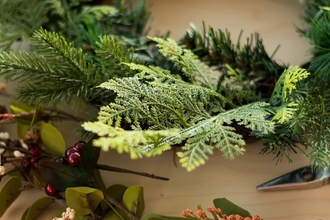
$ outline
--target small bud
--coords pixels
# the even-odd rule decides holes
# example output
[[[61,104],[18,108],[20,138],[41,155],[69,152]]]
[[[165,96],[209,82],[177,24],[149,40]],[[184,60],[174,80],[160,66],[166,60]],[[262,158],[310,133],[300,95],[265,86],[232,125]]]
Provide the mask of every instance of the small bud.
[[[16,149],[13,153],[15,157],[19,158],[20,157],[24,157],[25,155],[19,151],[17,150]]]
[[[10,138],[9,133],[7,132],[0,132],[0,139],[4,139],[5,140]]]
[[[1,176],[5,174],[5,170],[6,171],[4,166],[0,165],[0,174]]]

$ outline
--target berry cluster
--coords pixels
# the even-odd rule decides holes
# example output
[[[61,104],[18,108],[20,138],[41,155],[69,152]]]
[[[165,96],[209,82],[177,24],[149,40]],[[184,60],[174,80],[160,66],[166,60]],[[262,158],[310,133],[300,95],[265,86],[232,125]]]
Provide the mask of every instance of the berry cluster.
[[[57,158],[55,161],[59,163],[66,164],[67,164],[74,167],[79,165],[81,162],[82,158],[80,153],[84,146],[85,146],[86,142],[82,141],[78,141],[72,146],[68,148],[67,149],[65,152],[64,157]],[[47,195],[54,197],[58,195],[58,191],[49,183],[45,185],[45,191]]]
[[[57,157],[56,162],[67,164],[74,167],[74,166],[78,166],[81,162],[82,158],[80,153],[84,146],[85,146],[86,142],[82,141],[78,141],[72,146],[68,148],[67,149],[65,152],[64,157],[58,158]]]

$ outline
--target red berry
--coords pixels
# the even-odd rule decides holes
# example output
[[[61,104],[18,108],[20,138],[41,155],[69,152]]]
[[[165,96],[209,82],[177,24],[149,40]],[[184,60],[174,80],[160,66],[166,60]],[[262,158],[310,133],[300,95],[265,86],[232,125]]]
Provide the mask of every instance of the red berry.
[[[66,149],[68,150],[65,151],[65,158],[67,158],[70,154],[74,152],[79,152],[77,151],[79,150],[74,147],[70,147]]]
[[[77,152],[73,152],[69,155],[66,157],[67,163],[71,166],[78,166],[80,163],[82,159],[80,154],[77,150]]]
[[[20,141],[18,140],[14,140],[11,144],[12,147],[19,147],[17,148],[22,147],[22,145]]]
[[[45,189],[46,194],[53,197],[57,195],[58,193],[58,192],[52,185],[48,184],[46,184]]]
[[[29,151],[32,156],[35,157],[40,157],[40,152],[36,149],[30,149]]]
[[[41,157],[32,157],[34,158],[30,158],[32,159],[30,160],[32,164],[36,163],[40,158]]]
[[[22,160],[22,164],[23,168],[29,168],[31,164],[31,158],[23,158]]]
[[[81,151],[85,145],[87,143],[83,141],[78,141],[80,142],[75,143],[74,148],[75,148],[79,151]]]
[[[28,143],[30,144],[27,144],[29,150],[34,149],[38,146],[37,145],[32,143]]]

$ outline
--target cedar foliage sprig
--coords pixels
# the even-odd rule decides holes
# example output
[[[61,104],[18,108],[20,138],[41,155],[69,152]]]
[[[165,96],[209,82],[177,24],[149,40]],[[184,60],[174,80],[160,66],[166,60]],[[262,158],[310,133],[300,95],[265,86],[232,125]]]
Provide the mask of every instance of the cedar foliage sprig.
[[[203,164],[208,158],[207,154],[212,154],[215,148],[221,150],[226,158],[233,159],[236,155],[240,155],[245,151],[242,147],[245,143],[241,135],[230,125],[235,122],[252,130],[256,129],[265,134],[272,132],[274,125],[271,121],[266,119],[268,113],[266,108],[267,104],[262,102],[253,103],[227,111],[223,110],[213,117],[209,104],[211,98],[218,100],[219,106],[213,106],[217,109],[221,109],[221,104],[230,102],[224,97],[215,91],[215,83],[207,74],[209,70],[188,50],[180,48],[173,40],[163,40],[159,38],[153,38],[161,49],[160,52],[169,57],[181,69],[185,76],[189,78],[192,83],[187,82],[160,68],[133,64],[125,64],[141,73],[136,76],[110,80],[102,84],[101,87],[115,91],[117,95],[115,102],[101,108],[97,124],[102,123],[110,127],[119,127],[124,122],[130,124],[132,130],[143,132],[143,129],[154,131],[172,129],[179,129],[179,135],[165,137],[158,141],[151,140],[148,144],[145,154],[150,150],[156,150],[159,143],[169,145],[181,144],[184,151],[178,154],[183,167],[190,171]],[[97,131],[89,124],[83,124],[84,128],[91,131]],[[120,153],[126,146],[124,142],[119,144],[117,149]],[[125,134],[125,141],[136,138]],[[132,145],[131,149],[139,148],[139,145]],[[111,132],[107,136],[111,138]]]

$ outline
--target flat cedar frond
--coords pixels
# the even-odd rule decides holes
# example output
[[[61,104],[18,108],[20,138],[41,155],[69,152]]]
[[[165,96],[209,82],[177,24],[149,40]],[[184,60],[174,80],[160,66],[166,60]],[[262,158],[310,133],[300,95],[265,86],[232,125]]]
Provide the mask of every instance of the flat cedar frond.
[[[194,84],[198,82],[200,85],[205,86],[210,89],[214,89],[214,85],[210,79],[206,76],[211,72],[209,68],[204,64],[200,62],[196,55],[194,55],[191,51],[186,49],[182,49],[175,41],[169,38],[166,40],[159,38],[155,37],[151,39],[157,43],[157,45],[160,49],[159,51],[165,56],[170,58],[175,64],[175,65],[180,66],[183,72],[190,80]]]
[[[272,120],[274,121],[278,121],[278,123],[284,123],[293,118],[294,114],[297,110],[297,108],[296,108],[298,105],[299,104],[292,102],[289,103],[284,105],[278,106],[280,107],[275,107],[276,111],[276,113],[273,118]]]
[[[276,106],[282,103],[288,102],[287,101],[287,97],[292,91],[296,89],[296,86],[297,82],[302,80],[306,78],[311,74],[304,69],[297,66],[291,66],[283,72],[281,76],[278,80],[272,94],[270,101],[271,105]]]
[[[98,134],[101,137],[96,139],[93,142],[94,146],[102,147],[103,151],[107,151],[110,149],[116,149],[120,153],[129,153],[132,159],[141,158],[145,156],[149,157],[161,154],[164,151],[169,149],[171,145],[165,144],[161,144],[162,138],[166,136],[174,136],[178,135],[177,130],[161,130],[155,131],[151,130],[143,131],[126,131],[120,128],[107,125],[101,122],[86,122],[82,125],[85,130]],[[149,145],[153,145],[152,149],[145,148]]]
[[[212,154],[214,148],[219,149],[223,154],[225,158],[234,159],[235,155],[239,155],[243,154],[245,150],[242,147],[245,143],[241,135],[235,132],[235,128],[230,126],[235,121],[244,126],[250,129],[259,129],[260,132],[268,134],[274,131],[274,124],[265,118],[268,114],[266,110],[267,103],[253,103],[248,105],[213,116],[212,118],[206,119],[188,128],[182,130],[177,140],[173,139],[168,139],[175,143],[176,141],[179,143],[183,140],[187,140],[183,148],[186,151],[178,153],[183,167],[190,171],[194,169],[200,165],[204,164],[207,157],[206,153]]]
[[[139,128],[146,123],[154,129],[176,128],[189,127],[191,123],[209,116],[204,110],[202,101],[198,102],[196,92],[201,93],[195,89],[190,89],[189,84],[182,88],[174,84],[165,88],[163,87],[142,83],[138,77],[132,77],[113,80],[102,84],[101,87],[115,91],[117,94],[116,103],[110,103],[109,107],[102,107],[99,116],[99,120],[109,124],[109,125],[120,124],[121,119],[124,118],[128,122]],[[183,92],[178,92],[179,89]]]

